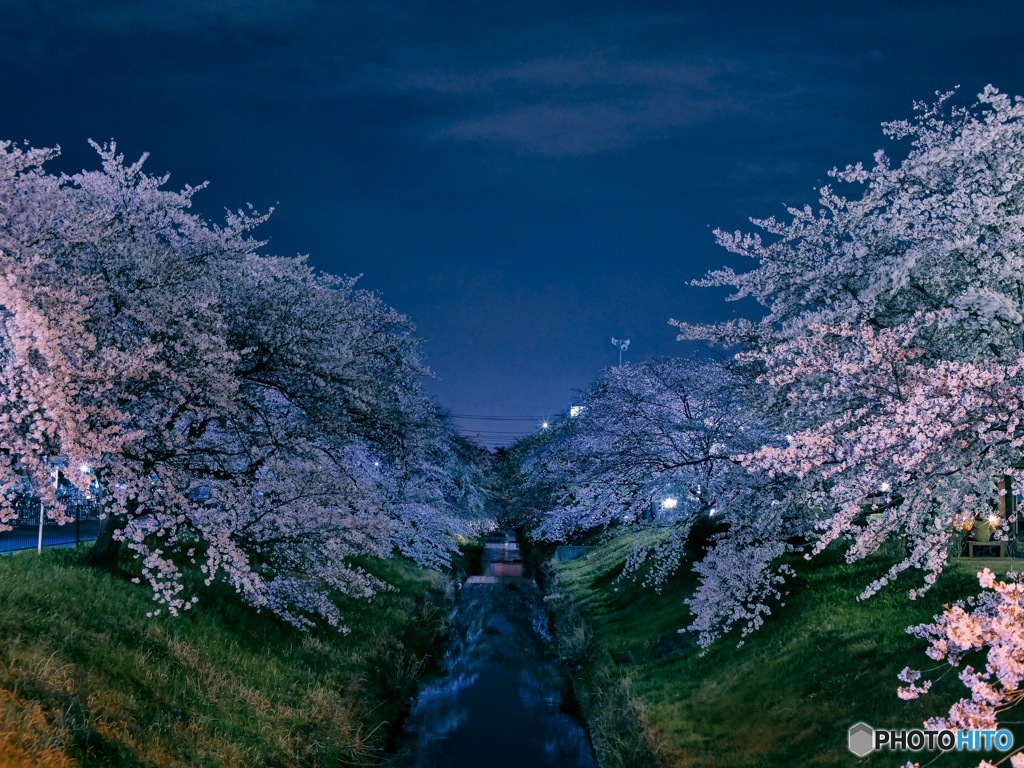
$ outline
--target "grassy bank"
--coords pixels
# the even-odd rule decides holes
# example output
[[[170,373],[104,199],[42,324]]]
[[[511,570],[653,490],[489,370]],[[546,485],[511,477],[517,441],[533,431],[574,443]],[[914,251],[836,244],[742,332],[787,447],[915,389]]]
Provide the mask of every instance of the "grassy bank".
[[[972,567],[964,566],[949,571],[925,598],[910,602],[903,589],[888,590],[862,603],[855,596],[888,565],[878,560],[848,565],[833,553],[801,568],[794,592],[765,625],[738,649],[736,637],[728,637],[702,656],[689,635],[676,632],[690,621],[683,601],[695,587],[692,575],[678,574],[659,595],[630,580],[616,580],[637,538],[630,535],[596,546],[587,557],[558,566],[555,589],[564,589],[587,621],[594,637],[581,678],[581,697],[604,695],[612,705],[601,715],[611,723],[613,733],[625,707],[635,727],[643,730],[661,765],[718,768],[804,766],[894,766],[912,758],[926,764],[935,755],[906,753],[875,755],[859,761],[846,750],[846,729],[859,720],[877,727],[917,728],[926,717],[944,713],[963,690],[953,675],[947,675],[926,698],[908,703],[896,697],[897,674],[905,665],[924,669],[934,664],[923,655],[924,643],[904,633],[906,626],[928,620],[946,604],[979,591]],[[978,764],[979,756],[946,754],[931,764],[940,768]],[[1013,727],[1019,745],[1024,735]]]
[[[81,564],[74,550],[0,557],[0,766],[312,766],[375,763],[384,751],[390,730],[413,691],[416,678],[447,617],[450,592],[443,577],[397,560],[367,565],[401,589],[366,601],[350,601],[342,606],[351,634],[301,633],[243,605],[229,592],[204,596],[193,611],[177,619],[145,619],[153,601],[145,588]]]

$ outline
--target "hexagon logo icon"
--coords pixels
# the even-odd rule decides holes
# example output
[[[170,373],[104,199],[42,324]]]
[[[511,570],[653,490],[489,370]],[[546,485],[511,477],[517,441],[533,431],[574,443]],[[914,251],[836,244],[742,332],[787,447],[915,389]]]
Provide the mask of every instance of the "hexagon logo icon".
[[[863,722],[859,722],[850,727],[848,734],[848,747],[851,752],[858,757],[864,757],[873,751],[874,733],[874,728]]]

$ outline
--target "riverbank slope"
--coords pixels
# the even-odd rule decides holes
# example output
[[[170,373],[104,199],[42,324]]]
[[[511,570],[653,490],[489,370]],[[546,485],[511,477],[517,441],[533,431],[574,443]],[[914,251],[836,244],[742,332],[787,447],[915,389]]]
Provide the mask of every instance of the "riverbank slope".
[[[567,593],[593,636],[578,643],[587,656],[578,675],[581,699],[599,694],[627,713],[603,712],[610,723],[625,717],[642,729],[661,766],[707,768],[813,766],[877,766],[898,764],[911,759],[925,763],[934,756],[924,753],[879,754],[857,761],[847,749],[847,728],[861,720],[876,727],[915,728],[930,716],[943,714],[963,690],[954,675],[946,675],[929,695],[909,703],[896,697],[897,673],[906,666],[925,668],[935,665],[924,654],[925,643],[906,634],[906,626],[927,621],[946,604],[978,592],[978,583],[969,564],[951,569],[925,597],[910,602],[904,589],[889,589],[865,602],[855,600],[863,587],[884,571],[889,562],[876,559],[849,565],[837,553],[827,552],[810,564],[800,563],[794,591],[760,630],[737,649],[738,636],[728,636],[702,656],[691,634],[676,632],[690,622],[684,599],[691,594],[696,582],[686,569],[667,583],[659,594],[630,579],[619,579],[626,556],[637,543],[639,534],[626,534],[599,543],[585,557],[555,566],[552,591]],[[977,765],[981,755],[941,755],[935,766]],[[1024,743],[1024,733],[1016,733],[1017,743]],[[606,759],[603,768],[616,764]],[[587,673],[601,667],[601,674]]]
[[[414,689],[417,678],[446,623],[453,595],[445,577],[399,560],[366,563],[367,568],[400,588],[367,601],[350,600],[341,604],[350,635],[327,632],[301,633],[240,603],[229,590],[203,594],[196,608],[179,618],[145,618],[153,603],[147,588],[83,565],[74,550],[0,557],[0,764],[7,768],[83,766],[304,766],[377,764],[394,726]]]

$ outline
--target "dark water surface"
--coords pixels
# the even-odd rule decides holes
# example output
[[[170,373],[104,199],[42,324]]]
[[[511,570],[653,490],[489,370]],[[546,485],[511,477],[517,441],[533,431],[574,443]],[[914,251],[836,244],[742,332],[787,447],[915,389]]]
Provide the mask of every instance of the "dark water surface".
[[[566,712],[565,681],[550,650],[550,637],[541,592],[533,580],[526,577],[516,542],[488,541],[484,551],[483,576],[470,578],[463,586],[439,678],[422,686],[406,724],[406,751],[399,761],[402,766],[421,768],[538,768],[545,766],[591,768],[594,764],[587,738],[578,720]]]

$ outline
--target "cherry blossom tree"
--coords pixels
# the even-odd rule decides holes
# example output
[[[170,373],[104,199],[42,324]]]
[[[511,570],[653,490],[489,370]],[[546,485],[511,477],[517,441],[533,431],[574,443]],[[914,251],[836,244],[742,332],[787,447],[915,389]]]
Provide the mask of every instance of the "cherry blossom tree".
[[[753,220],[761,234],[716,232],[721,246],[756,261],[755,269],[741,273],[725,268],[700,281],[703,285],[733,287],[733,299],[752,297],[765,307],[763,319],[704,326],[679,323],[681,337],[741,345],[737,363],[765,388],[767,409],[783,418],[791,439],[738,457],[747,467],[789,484],[782,503],[814,524],[807,556],[842,540],[849,560],[866,557],[888,540],[898,540],[907,555],[861,595],[866,598],[907,570],[924,572],[912,598],[933,584],[963,528],[993,511],[999,478],[1019,476],[1023,449],[1019,414],[1024,391],[1024,262],[1024,102],[987,87],[972,108],[951,107],[952,94],[941,94],[934,104],[917,104],[917,118],[885,125],[887,136],[911,143],[905,159],[896,163],[880,151],[871,169],[858,164],[831,173],[849,197],[829,185],[820,191],[819,207],[790,208],[788,219]],[[970,612],[958,605],[915,632],[932,642],[931,656],[958,665],[968,651],[988,652],[985,671],[966,666],[961,676],[974,700],[955,705],[947,721],[959,727],[995,722],[996,712],[1019,698],[1021,654],[1019,648],[1018,584],[984,577],[985,592]],[[773,591],[732,558],[733,565],[705,584],[729,602],[730,589],[763,589],[769,602]],[[697,604],[697,628],[713,639],[716,616],[703,613]],[[925,691],[916,672],[906,671],[904,696]]]
[[[1010,98],[989,86],[979,95],[975,108],[951,107],[952,92],[940,95],[935,103],[917,103],[917,118],[885,124],[885,134],[895,140],[910,140],[907,158],[897,164],[879,149],[870,169],[859,163],[829,173],[850,196],[829,184],[819,191],[819,206],[787,209],[789,219],[752,219],[760,233],[715,231],[719,244],[732,253],[753,260],[757,266],[743,273],[727,268],[711,273],[697,284],[733,288],[732,300],[754,298],[767,312],[757,323],[742,319],[716,325],[679,324],[682,338],[771,346],[778,338],[801,335],[808,323],[867,322],[889,328],[912,319],[917,312],[947,310],[945,332],[932,337],[933,351],[947,359],[989,359],[1015,355],[1022,350],[1021,307],[1024,302],[1024,130],[1024,101]]]
[[[745,406],[741,383],[723,365],[671,358],[609,368],[582,398],[578,416],[564,420],[557,428],[564,437],[543,453],[543,470],[567,479],[557,508],[544,520],[540,530],[545,537],[564,540],[585,531],[619,521],[631,521],[656,516],[661,509],[676,516],[708,512],[721,502],[723,509],[732,484],[725,477],[736,465],[730,456],[752,450],[763,443],[763,429]]]
[[[626,564],[630,574],[645,566],[644,580],[657,587],[678,568],[684,556],[693,522],[711,517],[726,528],[735,517],[778,513],[772,504],[771,482],[740,465],[736,457],[762,446],[770,434],[763,420],[754,413],[745,382],[720,363],[681,359],[665,359],[612,368],[583,396],[577,416],[559,421],[521,466],[528,483],[545,488],[549,513],[540,517],[537,535],[555,541],[571,540],[587,531],[626,523],[658,525],[662,532],[655,545],[638,547]],[[714,539],[714,547],[727,547],[730,535],[723,532]]]
[[[159,605],[153,612],[186,610],[197,598],[184,592],[184,572],[195,564],[210,581],[225,578],[249,602],[299,626],[341,620],[329,597],[336,592],[366,597],[384,586],[358,566],[358,556],[403,552],[427,564],[442,563],[478,509],[469,497],[444,490],[471,455],[450,450],[453,439],[418,383],[425,372],[409,322],[353,280],[319,274],[302,259],[265,257],[250,233],[267,217],[251,209],[228,214],[223,225],[212,225],[189,210],[197,188],[166,192],[166,178],[145,174],[142,161],[128,165],[113,145],[97,146],[102,169],[60,178],[42,167],[57,151],[25,149],[0,143],[0,348],[3,354],[0,382],[0,516],[11,519],[10,490],[27,477],[41,490],[54,518],[63,513],[47,482],[52,460],[89,464],[102,485],[109,522],[93,554],[98,563],[115,559],[120,541],[136,553]],[[429,534],[417,533],[429,517]]]

